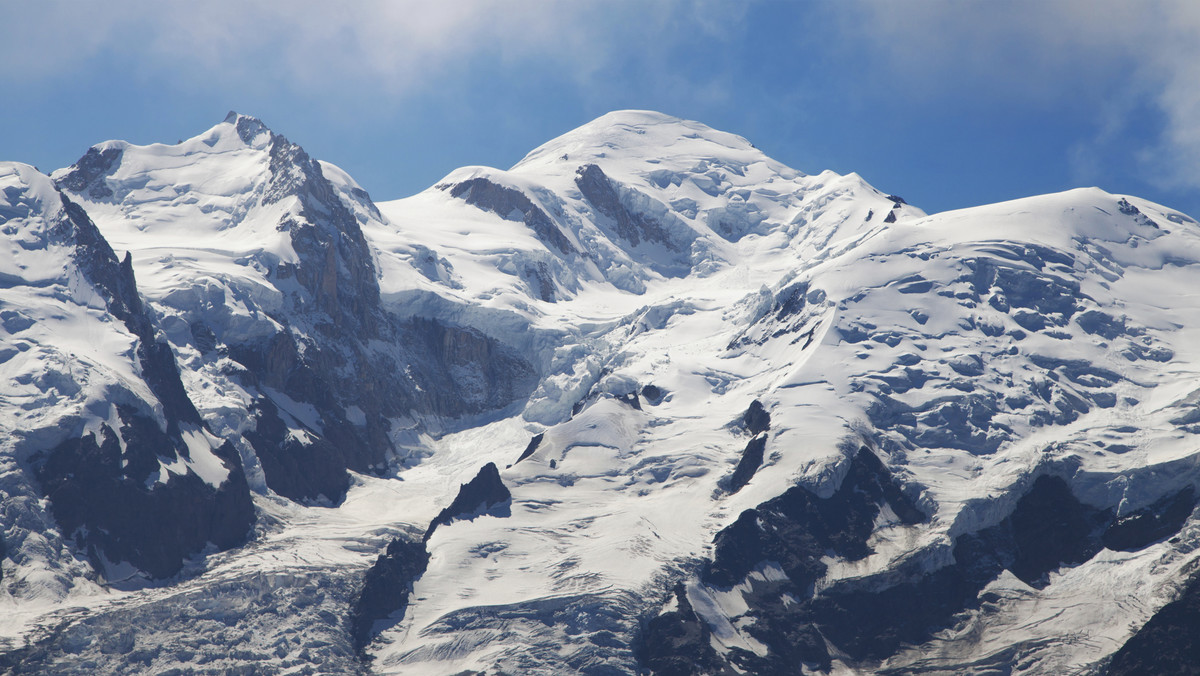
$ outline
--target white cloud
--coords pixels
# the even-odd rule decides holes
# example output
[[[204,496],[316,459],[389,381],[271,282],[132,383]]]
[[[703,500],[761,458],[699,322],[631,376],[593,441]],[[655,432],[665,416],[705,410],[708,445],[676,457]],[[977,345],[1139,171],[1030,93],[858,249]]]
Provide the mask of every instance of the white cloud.
[[[1148,103],[1162,113],[1164,124],[1156,144],[1141,151],[1144,172],[1163,187],[1200,188],[1200,4],[1191,0],[1075,0],[999,2],[932,0],[905,3],[863,0],[846,6],[841,18],[846,35],[858,29],[869,48],[883,55],[882,63],[917,96],[967,95],[983,100],[1015,99],[1028,106],[1060,106],[1082,101],[1094,107],[1095,136],[1087,146],[1076,148],[1073,159],[1082,171],[1098,162],[1104,146],[1120,135],[1143,136],[1145,131],[1127,129],[1138,106]]]
[[[60,0],[9,4],[0,34],[0,57],[6,64],[0,80],[32,80],[68,76],[89,59],[117,57],[150,77],[172,73],[190,78],[199,75],[242,82],[258,80],[283,87],[373,84],[386,93],[403,94],[433,81],[445,70],[464,67],[477,58],[514,62],[538,58],[543,65],[584,79],[627,50],[650,50],[656,41],[652,31],[726,32],[742,12],[736,5],[709,2],[697,4],[673,0],[652,3],[618,0],[603,2],[555,2],[548,0],[458,0],[438,3],[407,0],[359,0],[354,2],[213,0],[197,3],[166,3],[155,0],[125,0],[102,4]]]
[[[848,51],[875,55],[874,66],[892,78],[889,96],[982,102],[1015,102],[1027,110],[1089,105],[1093,137],[1072,154],[1083,181],[1112,159],[1106,148],[1147,133],[1130,127],[1140,106],[1160,110],[1164,124],[1155,141],[1142,149],[1143,171],[1165,187],[1200,187],[1200,6],[1195,0],[1016,0],[1008,2],[858,0],[805,6],[805,25],[787,28],[748,24],[746,3],[720,0],[571,0],[459,0],[435,3],[406,0],[358,0],[353,2],[212,0],[196,3],[126,0],[105,3],[43,0],[6,3],[0,29],[0,82],[68,87],[76,77],[90,76],[88,62],[107,64],[147,83],[229,99],[230,92],[282,93],[340,110],[356,106],[378,107],[385,114],[414,96],[451,91],[481,61],[574,84],[573,94],[593,109],[640,101],[643,94],[699,111],[727,106],[747,65],[736,58],[754,40],[810,40],[814,33]],[[800,67],[765,63],[760,70],[797,79],[769,89],[805,101],[823,92],[809,90]],[[762,3],[758,21],[779,7]],[[707,62],[709,72],[683,66]],[[734,50],[728,63],[721,60],[722,49]]]

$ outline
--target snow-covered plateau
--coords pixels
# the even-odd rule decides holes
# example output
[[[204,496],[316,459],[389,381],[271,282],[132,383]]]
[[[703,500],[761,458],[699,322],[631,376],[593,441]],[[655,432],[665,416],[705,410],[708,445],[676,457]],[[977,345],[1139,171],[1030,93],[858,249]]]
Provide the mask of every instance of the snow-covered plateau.
[[[103,142],[49,177],[22,163],[0,164],[0,669],[10,673],[111,674],[1103,674],[1188,673],[1200,645],[1200,293],[1200,223],[1150,201],[1091,188],[930,215],[850,174],[806,174],[773,161],[741,137],[650,111],[609,113],[534,150],[512,168],[462,167],[417,196],[377,204],[352,178],[251,117],[238,114],[178,145]]]

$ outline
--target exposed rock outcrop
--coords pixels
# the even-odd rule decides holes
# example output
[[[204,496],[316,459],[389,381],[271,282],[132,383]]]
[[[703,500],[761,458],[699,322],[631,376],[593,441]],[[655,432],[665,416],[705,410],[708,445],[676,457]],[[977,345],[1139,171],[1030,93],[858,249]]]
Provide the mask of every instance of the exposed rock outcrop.
[[[402,619],[407,606],[413,583],[423,575],[428,565],[429,556],[423,543],[419,543],[402,538],[395,538],[388,546],[365,575],[362,589],[352,610],[351,619],[351,630],[355,648],[361,652],[375,634],[375,623],[387,620],[398,621]]]
[[[495,463],[487,463],[471,481],[461,485],[458,493],[452,503],[441,511],[430,523],[422,540],[428,541],[438,526],[446,525],[457,520],[470,520],[484,513],[489,513],[501,516],[507,516],[508,505],[511,501],[511,494],[501,479]]]

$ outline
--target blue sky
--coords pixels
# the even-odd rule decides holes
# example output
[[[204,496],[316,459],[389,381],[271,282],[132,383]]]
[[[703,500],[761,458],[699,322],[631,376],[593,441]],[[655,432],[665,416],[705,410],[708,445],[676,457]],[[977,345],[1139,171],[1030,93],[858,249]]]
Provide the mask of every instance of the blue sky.
[[[1200,2],[1091,0],[982,2],[786,1],[476,1],[439,3],[369,0],[348,3],[118,0],[108,3],[0,0],[0,88],[0,159],[29,162],[46,171],[72,163],[93,143],[119,137],[136,143],[175,142],[218,123],[230,109],[255,115],[318,157],[342,166],[380,201],[414,194],[461,165],[509,166],[542,142],[615,108],[651,108],[740,134],[775,158],[803,171],[857,172],[875,186],[932,212],[1088,185],[1148,198],[1200,216]]]

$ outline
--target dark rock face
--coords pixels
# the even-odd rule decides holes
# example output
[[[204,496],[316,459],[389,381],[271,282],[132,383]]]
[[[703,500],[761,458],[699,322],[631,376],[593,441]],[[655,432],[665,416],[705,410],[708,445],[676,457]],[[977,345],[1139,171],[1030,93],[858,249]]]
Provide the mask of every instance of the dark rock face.
[[[323,498],[336,502],[344,496],[350,485],[350,478],[345,469],[349,462],[340,448],[320,438],[314,438],[313,443],[306,443],[290,433],[276,406],[268,399],[262,399],[254,404],[256,428],[244,435],[251,444],[262,466],[267,484],[276,493],[296,501],[313,500]]]
[[[1139,225],[1157,230],[1159,229],[1158,225],[1125,198],[1121,198],[1117,204],[1119,213],[1131,217]]]
[[[498,185],[483,177],[479,177],[448,186],[441,187],[448,188],[452,197],[459,198],[471,205],[508,219],[515,212],[520,214],[524,223],[533,230],[540,240],[564,255],[573,254],[577,252],[568,239],[542,208],[536,205],[523,192]]]
[[[656,243],[675,255],[673,264],[665,267],[660,257],[644,257],[641,261],[659,272],[671,276],[683,276],[691,269],[686,256],[696,235],[681,225],[673,229],[657,217],[636,209],[632,209],[622,200],[616,183],[597,165],[589,164],[577,169],[575,183],[586,200],[601,214],[612,222],[613,233],[636,248],[643,243]],[[669,219],[671,211],[664,205],[659,204],[659,212]],[[637,193],[638,197],[646,203],[657,203],[651,198],[641,193]],[[623,187],[627,192],[636,193],[632,188]]]
[[[366,573],[362,590],[351,613],[351,630],[355,647],[360,653],[369,643],[374,634],[374,623],[391,618],[394,622],[402,619],[407,606],[413,583],[422,576],[428,565],[429,556],[423,543],[418,543],[401,538],[393,540]]]
[[[35,474],[51,503],[52,514],[66,533],[75,533],[75,544],[99,567],[103,558],[113,562],[126,561],[156,578],[167,578],[180,570],[185,558],[201,551],[210,542],[224,550],[241,544],[254,521],[253,507],[238,455],[231,445],[226,443],[215,452],[231,474],[216,490],[192,473],[173,475],[164,483],[155,483],[159,456],[187,455],[187,447],[159,429],[156,422],[127,407],[117,408],[123,425],[119,432],[127,447],[123,454],[117,431],[103,425],[99,442],[93,434],[64,442],[35,461]]]
[[[733,493],[738,491],[748,483],[762,463],[767,435],[763,433],[755,437],[748,443],[730,480],[729,492]]]
[[[1102,548],[1097,536],[1111,515],[1081,503],[1074,497],[1065,481],[1058,477],[1042,476],[1035,481],[1031,489],[1018,503],[1012,514],[998,526],[980,532],[980,543],[992,547],[1006,568],[1027,584],[1040,588],[1046,585],[1048,573],[1067,565],[1075,565],[1087,561]]]
[[[462,519],[473,519],[481,513],[494,513],[500,516],[508,516],[507,508],[512,496],[501,479],[495,463],[487,463],[471,481],[460,486],[459,492],[451,504],[440,512],[431,522],[424,536],[424,541],[428,541],[437,527]]]
[[[1200,624],[1200,577],[1193,577],[1177,599],[1162,608],[1132,637],[1113,655],[1107,669],[1106,676],[1140,676],[1150,674],[1158,676],[1191,675],[1197,673],[1197,667],[1200,663],[1200,632],[1196,632]]]
[[[471,481],[462,485],[455,499],[432,520],[420,543],[401,538],[395,539],[367,573],[362,591],[351,615],[351,628],[356,648],[361,652],[373,636],[375,623],[389,618],[395,621],[402,619],[414,581],[425,572],[429,558],[426,543],[437,527],[461,519],[472,519],[482,513],[490,513],[507,517],[511,495],[503,483],[495,463],[487,463]]]
[[[129,253],[121,262],[83,209],[62,195],[66,217],[55,226],[54,236],[75,246],[74,262],[104,298],[109,312],[123,323],[138,339],[137,356],[148,384],[162,403],[170,434],[177,433],[177,423],[184,422],[200,425],[201,419],[183,387],[173,353],[167,344],[156,342],[154,327],[138,292]]]
[[[445,324],[435,319],[412,318],[399,326],[399,339],[406,349],[405,364],[418,391],[405,396],[411,409],[450,418],[473,415],[495,410],[527,397],[537,385],[537,373],[529,363],[514,349],[472,328]]]
[[[877,661],[895,653],[906,644],[920,644],[930,639],[935,631],[951,626],[958,611],[980,607],[980,590],[1006,568],[1030,585],[1044,586],[1047,573],[1064,565],[1083,563],[1099,550],[1094,540],[1102,514],[1077,502],[1062,478],[1042,476],[1017,504],[1013,513],[998,525],[959,538],[953,550],[955,563],[925,576],[913,571],[909,581],[879,590],[871,590],[871,580],[840,585],[807,604],[807,613],[825,637],[856,660]]]
[[[288,216],[278,226],[289,233],[300,263],[281,265],[270,274],[284,289],[298,281],[300,289],[285,296],[285,306],[274,318],[287,328],[266,341],[226,346],[231,357],[245,367],[246,384],[269,387],[316,409],[320,424],[308,425],[302,441],[288,431],[298,423],[286,424],[266,396],[253,405],[259,428],[248,437],[260,457],[268,487],[294,500],[340,502],[349,484],[348,470],[374,474],[385,466],[391,446],[388,418],[426,413],[452,419],[499,409],[527,396],[537,383],[534,369],[513,350],[475,330],[420,317],[399,321],[382,308],[373,256],[356,220],[316,162],[305,151],[252,118],[233,116],[239,136],[248,143],[269,134],[269,179],[263,198],[265,204],[296,196],[302,205],[298,217]],[[348,413],[353,407],[361,411],[361,417]]]
[[[905,523],[916,523],[924,519],[924,515],[899,489],[878,459],[871,451],[863,447],[851,462],[849,471],[838,491],[829,499],[821,499],[799,485],[754,509],[743,512],[735,522],[716,536],[713,559],[702,575],[704,582],[720,587],[732,587],[763,561],[776,561],[799,588],[807,587],[824,575],[826,568],[821,559],[828,549],[849,560],[859,560],[872,552],[866,545],[882,504],[887,503]]]
[[[518,463],[532,455],[539,446],[544,437],[544,433],[540,433],[531,438],[529,443],[514,464]]]
[[[187,318],[198,349],[226,354],[242,367],[235,377],[251,391],[262,393],[251,406],[259,427],[247,437],[261,458],[267,485],[280,494],[299,501],[340,502],[349,483],[348,470],[371,473],[383,470],[392,449],[389,418],[431,415],[453,420],[498,410],[528,396],[537,383],[533,367],[514,350],[474,330],[429,319],[397,319],[382,307],[373,255],[353,212],[308,152],[254,118],[231,113],[226,119],[243,142],[268,153],[268,166],[261,198],[263,205],[295,198],[299,206],[276,225],[288,234],[299,261],[276,264],[267,275],[282,294],[282,306],[265,313],[283,328],[269,338],[226,340],[222,326],[208,325],[203,317]],[[169,349],[154,343],[154,331],[134,288],[130,261],[117,265],[110,249],[79,207],[68,205],[74,236],[95,246],[97,253],[80,264],[109,300],[110,310],[143,340],[138,352],[156,394],[167,408],[169,422],[200,422],[178,379]],[[546,214],[521,193],[484,183],[466,187],[465,199],[484,208],[510,210],[519,206],[539,235],[568,254],[574,250]],[[61,187],[91,195],[120,164],[122,151],[92,149],[59,182]],[[546,269],[531,271],[530,283],[544,296],[553,296],[555,286]],[[318,419],[292,420],[282,409],[289,409],[288,400],[315,410]],[[345,198],[378,213],[366,194],[359,191]]]
[[[954,564],[922,577],[916,572],[909,581],[878,592],[849,587],[820,601],[818,611],[839,619],[839,623],[821,627],[825,636],[857,659],[880,660],[907,644],[919,644],[929,639],[936,630],[953,625],[953,614],[993,600],[979,592],[1006,569],[1031,586],[1042,588],[1047,582],[1047,574],[1066,565],[1076,565],[1088,560],[1101,550],[1100,534],[1113,517],[1110,512],[1083,505],[1073,496],[1065,481],[1056,476],[1039,476],[1008,518],[993,527],[959,537],[953,550]]]
[[[801,349],[808,348],[813,337],[813,327],[808,325],[808,320],[803,311],[811,304],[819,304],[825,300],[825,293],[820,290],[810,290],[809,282],[797,282],[784,288],[776,295],[771,310],[730,342],[728,350],[753,344],[761,345],[774,338],[796,334],[792,340],[792,344],[803,343]]]
[[[746,430],[753,435],[757,435],[769,430],[771,417],[769,413],[758,400],[753,400],[743,415],[742,423]]]
[[[636,410],[642,410],[641,402],[637,393],[635,392],[630,392],[620,395],[616,395],[614,398]]]
[[[382,317],[377,276],[368,244],[352,213],[342,202],[333,186],[324,176],[319,164],[300,147],[272,132],[270,145],[269,182],[262,200],[266,205],[296,195],[301,203],[301,220],[286,220],[282,225],[290,231],[293,245],[302,262],[291,271],[324,316],[314,318],[316,324],[332,323],[341,333],[354,332],[364,339],[377,336]]]
[[[1179,531],[1196,506],[1197,498],[1194,490],[1190,486],[1177,493],[1167,497],[1147,507],[1115,520],[1103,533],[1102,540],[1104,547],[1117,551],[1135,551],[1175,534]]]
[[[647,384],[641,390],[640,395],[651,405],[659,405],[664,399],[667,393],[661,388],[652,384]]]
[[[64,217],[52,227],[51,237],[74,246],[73,262],[104,299],[108,310],[138,338],[136,353],[145,380],[162,405],[166,431],[150,416],[130,406],[117,406],[120,430],[103,425],[99,441],[94,434],[67,440],[53,448],[34,453],[33,472],[51,502],[51,511],[66,534],[76,533],[76,543],[98,566],[104,558],[112,562],[127,561],[155,578],[169,577],[180,570],[186,558],[199,552],[210,542],[224,550],[243,542],[254,520],[254,512],[240,458],[228,442],[215,451],[229,475],[219,487],[210,486],[194,473],[171,475],[166,482],[156,482],[160,464],[191,456],[180,427],[202,428],[201,418],[184,390],[171,347],[155,341],[155,330],[138,293],[129,256],[121,263],[82,208],[63,197]],[[94,158],[89,171],[101,161]]]
[[[403,407],[408,399],[399,393],[407,388],[389,379],[401,370],[372,354],[367,346],[372,339],[393,339],[395,331],[380,305],[378,284],[370,250],[357,222],[322,172],[319,164],[301,148],[269,130],[257,119],[232,115],[239,137],[249,144],[262,134],[269,134],[269,177],[262,201],[269,204],[295,195],[301,206],[298,217],[286,216],[279,227],[289,233],[300,263],[282,264],[270,274],[274,280],[295,280],[301,288],[285,296],[284,308],[275,319],[288,328],[264,342],[228,346],[229,355],[245,367],[248,384],[268,386],[297,401],[312,405],[320,414],[320,429],[309,429],[303,440],[292,434],[272,402],[263,396],[252,406],[259,427],[247,436],[260,458],[268,486],[282,495],[297,500],[341,500],[350,482],[346,469],[369,472],[383,464],[389,445],[385,410],[378,399],[378,393],[394,394],[387,399]],[[364,412],[365,424],[355,425],[348,420],[347,409],[356,405]]]
[[[270,150],[270,181],[264,201],[275,201],[296,194],[302,203],[301,218],[285,221],[301,263],[277,271],[279,278],[295,278],[307,293],[276,319],[301,330],[279,334],[269,343],[236,347],[230,352],[253,373],[265,373],[264,383],[316,408],[321,417],[321,430],[310,430],[318,441],[299,444],[267,415],[254,447],[267,449],[263,467],[269,486],[295,500],[313,500],[323,496],[338,503],[350,482],[345,471],[374,472],[384,467],[390,446],[387,419],[416,412],[454,418],[498,409],[528,395],[536,384],[534,370],[512,350],[474,330],[419,317],[399,322],[382,310],[374,263],[361,229],[317,164],[303,149],[272,132]],[[365,424],[353,425],[346,410],[356,406],[365,415]],[[401,348],[385,354],[371,348],[372,339]],[[251,139],[264,131],[248,127]]]
[[[990,601],[980,591],[1006,569],[1034,588],[1046,585],[1051,571],[1085,562],[1106,546],[1125,550],[1143,547],[1177,532],[1197,502],[1190,488],[1117,521],[1110,511],[1087,506],[1075,498],[1065,480],[1055,476],[1040,476],[1017,502],[1011,514],[997,525],[956,538],[952,564],[928,573],[916,561],[879,575],[837,582],[814,595],[815,583],[827,574],[822,557],[833,555],[854,561],[871,553],[867,543],[882,505],[888,505],[903,524],[914,524],[925,519],[871,452],[863,448],[853,460],[842,485],[829,499],[822,499],[797,486],[745,513],[716,536],[713,559],[701,570],[700,582],[721,589],[746,584],[748,611],[734,622],[770,649],[763,657],[735,648],[722,657],[748,674],[795,674],[799,664],[811,670],[828,671],[832,665],[831,645],[851,664],[868,669],[907,646],[924,644],[938,631],[954,626],[958,614]],[[654,673],[674,673],[672,656],[644,642],[670,636],[700,636],[702,629],[688,625],[688,614],[679,610],[659,616],[662,622],[642,637],[643,664]],[[765,563],[779,565],[787,579],[768,581],[746,577]],[[1174,609],[1166,617],[1177,632],[1184,621],[1173,619]],[[1119,673],[1161,673],[1154,669]]]
[[[557,297],[556,293],[557,287],[552,273],[544,262],[538,260],[536,264],[532,263],[524,265],[520,271],[520,276],[534,296],[546,302],[557,302]]]
[[[102,150],[92,147],[84,155],[58,183],[59,187],[69,190],[75,193],[86,193],[94,199],[101,200],[112,197],[113,191],[104,183],[104,178],[119,161],[123,152],[117,148],[109,148]]]
[[[732,674],[737,673],[721,660],[710,642],[711,631],[706,623],[696,615],[687,598],[684,583],[679,583],[674,590],[677,609],[662,614],[650,620],[644,629],[639,641],[639,662],[653,673],[662,676],[699,676]]]
[[[750,673],[795,673],[799,664],[825,671],[832,664],[813,607],[813,583],[825,575],[827,568],[821,559],[830,553],[851,560],[859,560],[872,553],[866,543],[884,503],[905,523],[917,523],[926,517],[903,493],[875,455],[864,447],[852,460],[841,486],[829,499],[823,499],[799,486],[744,513],[716,536],[713,559],[701,571],[702,583],[724,589],[742,583],[750,572],[771,561],[780,567],[788,579],[782,582],[750,582],[748,632],[771,650],[765,658],[737,649],[729,653],[731,663]]]
[[[392,449],[389,418],[434,415],[450,420],[495,411],[527,396],[537,383],[534,369],[517,352],[470,328],[420,318],[400,320],[383,310],[372,253],[355,217],[316,159],[254,118],[231,113],[226,119],[243,142],[268,152],[268,167],[261,199],[267,205],[294,197],[300,206],[276,226],[288,234],[299,261],[275,265],[268,277],[284,295],[281,308],[266,313],[284,328],[269,338],[225,344],[221,326],[208,326],[202,318],[188,319],[198,348],[225,353],[242,367],[237,377],[249,390],[264,393],[251,406],[260,427],[248,436],[261,459],[267,485],[280,494],[299,501],[340,502],[349,483],[348,470],[370,473],[382,470]],[[139,353],[152,386],[168,411],[168,419],[200,423],[178,380],[170,350],[153,342],[154,332],[134,289],[131,262],[119,264],[80,208],[69,204],[70,213],[84,225],[73,227],[74,235],[104,251],[80,263],[110,300],[110,308],[143,340]],[[122,151],[92,149],[59,182],[65,189],[93,191],[120,165]],[[570,246],[548,217],[518,191],[496,192],[480,185],[477,197],[487,209],[516,198],[548,241]],[[288,399],[316,410],[318,420],[295,421],[281,411]],[[365,193],[347,197],[377,213]],[[544,295],[553,293],[553,281],[540,284]]]
[[[596,165],[590,164],[579,168],[576,174],[575,183],[585,198],[602,214],[615,222],[617,235],[637,247],[642,241],[657,242],[674,251],[678,251],[691,242],[676,242],[671,232],[657,219],[649,215],[631,210],[623,204],[612,180]]]

